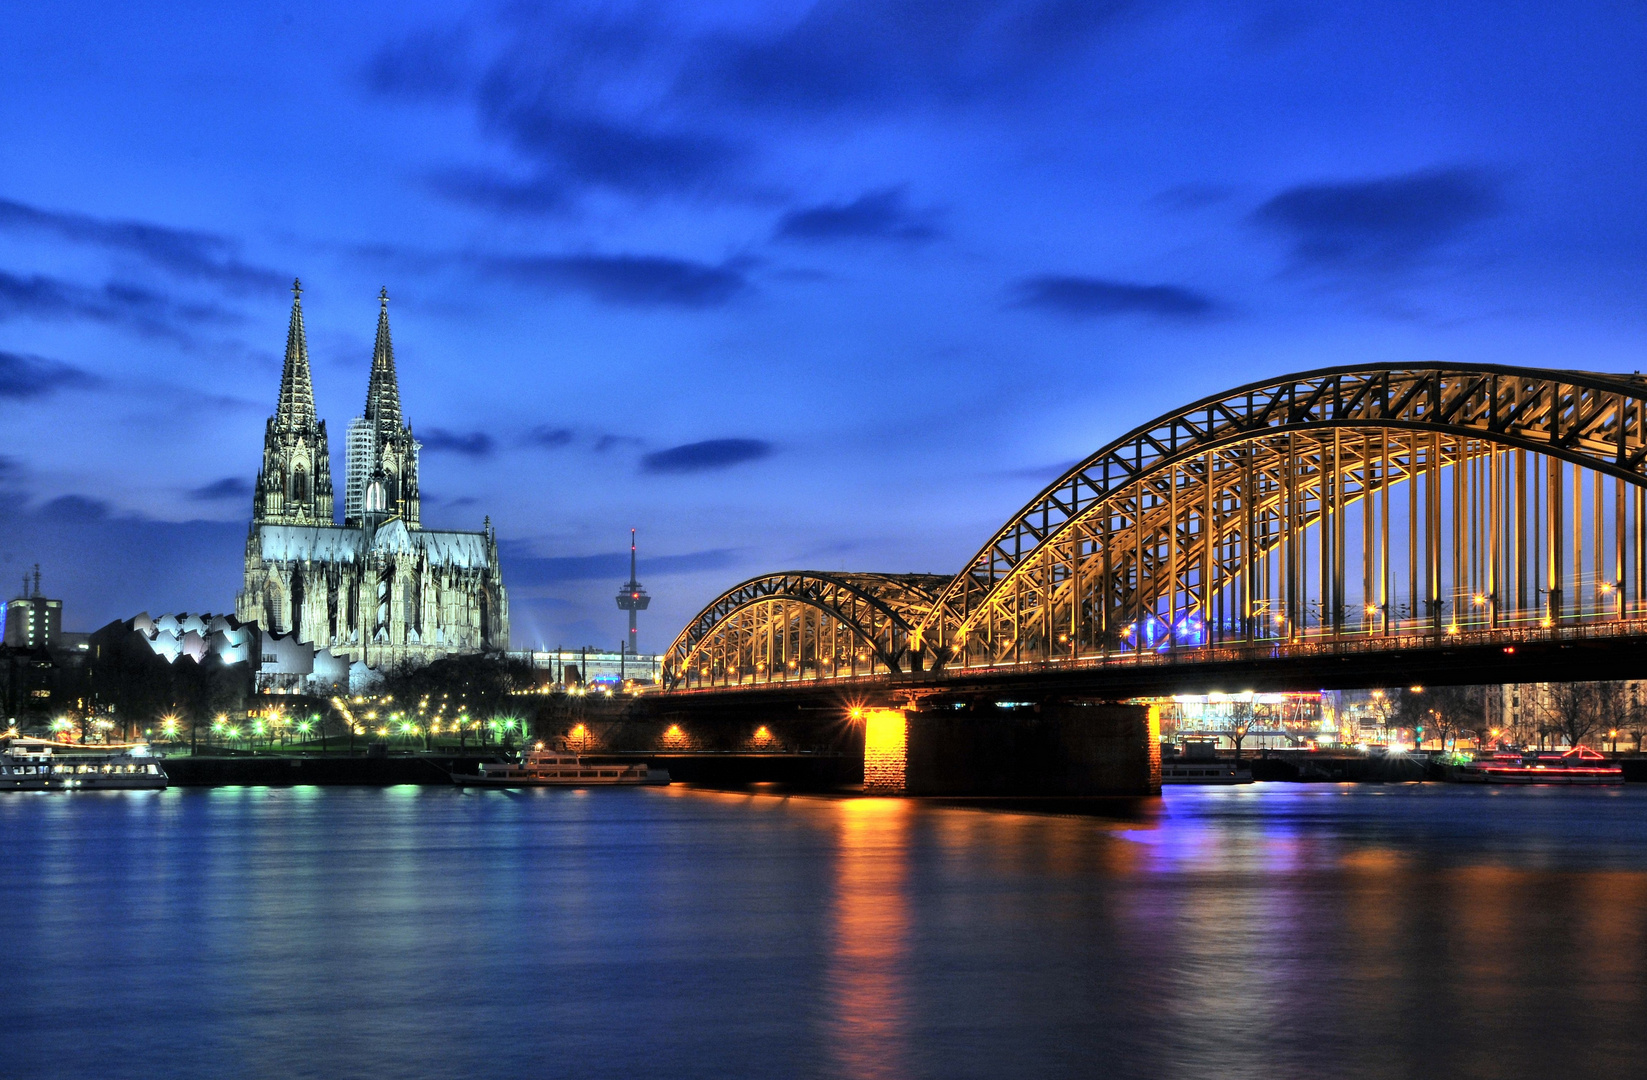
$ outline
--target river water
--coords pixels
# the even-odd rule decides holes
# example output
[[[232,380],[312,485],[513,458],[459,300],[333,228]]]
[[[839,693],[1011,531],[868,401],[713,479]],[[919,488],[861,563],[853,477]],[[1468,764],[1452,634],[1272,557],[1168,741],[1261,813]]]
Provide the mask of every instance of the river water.
[[[230,788],[143,793],[0,795],[0,914],[4,919],[4,1077],[1260,1077],[1647,1076],[1647,791],[1259,784],[1239,789],[1175,789],[1128,820],[989,812],[900,801],[712,793],[681,788],[507,793],[427,788]]]

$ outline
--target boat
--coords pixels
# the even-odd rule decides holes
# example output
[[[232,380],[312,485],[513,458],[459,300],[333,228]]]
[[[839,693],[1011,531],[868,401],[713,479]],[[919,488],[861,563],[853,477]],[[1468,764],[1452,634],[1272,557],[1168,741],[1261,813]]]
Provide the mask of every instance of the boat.
[[[524,754],[519,761],[480,764],[478,774],[453,774],[453,782],[461,786],[505,787],[663,785],[670,783],[668,771],[649,768],[646,763],[620,764],[587,762],[576,753],[544,749],[540,747]]]
[[[1215,742],[1210,740],[1187,739],[1184,744],[1182,752],[1174,756],[1164,756],[1162,762],[1162,784],[1232,785],[1253,783],[1251,767],[1238,762],[1220,759],[1217,755]]]
[[[168,779],[158,760],[149,754],[147,744],[140,743],[116,747],[96,747],[19,737],[10,739],[0,755],[0,790],[54,791],[65,790],[150,790],[167,788]]]
[[[1449,778],[1457,782],[1523,785],[1607,785],[1625,783],[1622,767],[1594,750],[1580,746],[1560,753],[1552,753],[1500,751],[1453,769]]]

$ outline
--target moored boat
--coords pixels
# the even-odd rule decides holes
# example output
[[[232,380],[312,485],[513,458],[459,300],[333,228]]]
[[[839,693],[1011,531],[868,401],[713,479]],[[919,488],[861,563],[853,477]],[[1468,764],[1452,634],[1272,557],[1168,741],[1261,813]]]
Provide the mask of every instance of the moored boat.
[[[1523,785],[1603,785],[1624,783],[1622,767],[1594,750],[1580,746],[1560,753],[1516,752],[1501,751],[1454,768],[1449,778],[1457,782]]]
[[[631,764],[600,764],[588,762],[575,753],[535,749],[526,753],[517,762],[481,763],[477,774],[453,774],[453,782],[461,786],[514,787],[567,786],[573,787],[666,784],[670,782],[667,771],[650,769],[644,762]]]
[[[1219,757],[1214,739],[1185,739],[1177,753],[1163,753],[1161,778],[1163,785],[1191,784],[1214,785],[1247,784],[1253,782],[1251,767],[1237,760],[1226,760]]]
[[[1254,782],[1250,766],[1240,765],[1232,761],[1214,760],[1181,760],[1164,760],[1162,764],[1162,784],[1191,784],[1214,785],[1245,784]]]
[[[54,791],[59,790],[129,790],[162,789],[168,786],[168,779],[158,760],[148,754],[148,745],[141,743],[120,747],[91,747],[30,738],[12,738],[0,753],[0,790]]]

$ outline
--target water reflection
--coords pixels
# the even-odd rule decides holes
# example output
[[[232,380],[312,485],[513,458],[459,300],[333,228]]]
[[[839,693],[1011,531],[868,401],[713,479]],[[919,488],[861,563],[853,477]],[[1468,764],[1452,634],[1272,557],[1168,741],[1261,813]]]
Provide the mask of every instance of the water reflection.
[[[1312,1077],[1631,1075],[1647,1055],[1647,790],[1492,793],[1419,787],[1257,787],[1241,791],[1171,791],[1145,823],[991,812],[921,803],[719,794],[678,789],[516,794],[415,789],[239,790],[0,798],[0,908],[26,960],[7,969],[8,1023],[29,1035],[10,1046],[4,1075],[349,1076],[681,1076],[890,1077]]]
[[[905,892],[909,856],[908,843],[913,804],[902,800],[851,800],[833,804],[837,818],[831,949],[826,979],[829,1002],[825,1048],[837,1065],[836,1075],[855,1079],[889,1080],[907,1075],[908,1002],[906,982],[910,928],[909,902]]]

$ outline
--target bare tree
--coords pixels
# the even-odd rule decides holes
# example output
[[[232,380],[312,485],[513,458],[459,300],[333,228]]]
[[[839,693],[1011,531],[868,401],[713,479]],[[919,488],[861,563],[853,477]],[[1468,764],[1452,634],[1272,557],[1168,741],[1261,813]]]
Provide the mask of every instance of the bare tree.
[[[1255,711],[1254,703],[1250,700],[1237,700],[1229,702],[1229,714],[1231,722],[1230,731],[1235,750],[1235,761],[1240,762],[1242,743],[1250,729]]]
[[[1636,753],[1641,755],[1643,737],[1647,732],[1647,698],[1643,691],[1643,684],[1637,680],[1628,683],[1623,698],[1623,715],[1619,726],[1633,737]]]
[[[1538,699],[1538,708],[1543,722],[1540,727],[1541,738],[1546,733],[1564,737],[1568,746],[1577,747],[1588,737],[1603,726],[1608,718],[1618,715],[1623,698],[1622,684],[1615,682],[1549,683]]]

